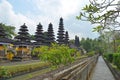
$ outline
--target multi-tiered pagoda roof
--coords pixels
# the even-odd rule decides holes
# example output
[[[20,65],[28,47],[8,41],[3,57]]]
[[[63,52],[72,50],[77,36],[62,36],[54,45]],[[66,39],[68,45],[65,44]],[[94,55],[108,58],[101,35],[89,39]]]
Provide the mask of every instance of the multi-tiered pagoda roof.
[[[42,45],[44,41],[43,30],[41,23],[40,22],[37,26],[36,33],[35,31],[35,35],[34,38],[35,36],[35,41],[37,41],[33,44],[38,45]]]
[[[47,39],[46,40],[47,44],[49,45],[54,42],[55,42],[54,31],[53,30],[53,26],[51,22],[48,27],[47,35]]]
[[[26,45],[30,45],[30,38],[27,27],[25,24],[21,26],[19,30],[18,34],[15,38],[16,40],[15,45],[21,45],[22,44]]]
[[[60,17],[59,28],[57,36],[58,34],[57,38],[59,38],[57,40],[59,44],[64,44],[64,37],[65,39],[64,32],[63,19],[61,18]]]

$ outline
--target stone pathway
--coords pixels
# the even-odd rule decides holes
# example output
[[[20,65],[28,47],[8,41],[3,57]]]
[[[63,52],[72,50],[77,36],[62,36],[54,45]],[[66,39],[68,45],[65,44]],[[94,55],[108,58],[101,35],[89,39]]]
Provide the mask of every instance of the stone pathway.
[[[92,79],[90,80],[115,80],[110,70],[103,59],[101,55],[98,60],[98,64],[97,62],[95,69],[93,73]]]

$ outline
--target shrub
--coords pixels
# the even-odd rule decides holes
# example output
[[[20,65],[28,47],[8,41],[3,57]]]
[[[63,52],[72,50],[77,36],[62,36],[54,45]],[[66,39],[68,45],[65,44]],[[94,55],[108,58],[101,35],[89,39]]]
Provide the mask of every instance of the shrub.
[[[42,69],[42,68],[50,66],[50,64],[49,63],[41,62],[33,62],[35,63],[21,64],[16,65],[4,66],[0,67],[0,79],[1,77],[4,78],[8,77],[6,78],[11,77],[20,73],[28,72],[33,71],[38,69]]]
[[[8,71],[3,65],[1,68],[0,66],[0,78],[6,78],[11,76]]]
[[[81,56],[81,51],[76,51],[75,57],[78,58],[82,57]]]
[[[49,47],[43,46],[41,46],[40,49],[39,49],[42,54],[39,54],[40,59],[44,61],[48,61],[49,62],[53,64],[51,65],[57,66],[61,64],[65,64],[73,62],[75,59],[74,54],[76,50],[74,49],[72,49],[65,45],[51,44],[53,45]]]
[[[32,56],[34,56],[38,57],[39,54],[41,54],[41,52],[46,52],[44,51],[48,50],[49,47],[47,46],[43,46],[41,47],[37,47],[32,50]]]
[[[120,53],[114,53],[113,58],[113,64],[115,64],[120,70]]]
[[[104,54],[104,56],[107,60],[115,65],[120,69],[120,53],[112,53],[114,54],[110,53],[108,54]]]
[[[91,57],[91,56],[95,55],[95,52],[93,51],[90,52],[89,53],[88,51],[87,56]]]
[[[108,54],[104,54],[104,56],[111,64],[113,61],[113,53],[106,53]]]

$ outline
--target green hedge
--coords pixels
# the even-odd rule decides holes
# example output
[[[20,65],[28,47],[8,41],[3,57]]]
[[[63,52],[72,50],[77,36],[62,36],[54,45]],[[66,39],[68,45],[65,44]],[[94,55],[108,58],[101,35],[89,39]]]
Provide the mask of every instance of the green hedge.
[[[87,55],[89,57],[94,56],[95,55],[95,51],[90,51],[92,52],[88,52]]]
[[[113,64],[115,64],[120,70],[120,53],[115,53],[113,56]]]
[[[39,68],[39,69],[46,66],[49,66],[51,64],[44,62],[34,62],[36,63],[22,64],[17,65],[5,66],[0,66],[0,78],[3,77],[11,77],[19,73],[26,72],[30,72],[31,70],[35,70]]]
[[[41,46],[39,49],[39,53],[42,53],[40,54],[39,55],[39,56],[42,61],[46,61],[51,63],[53,66],[57,66],[63,64],[67,64],[73,62],[75,59],[74,54],[75,56],[76,49],[69,48],[68,46],[64,45],[52,44],[50,47],[46,46]]]
[[[111,63],[113,62],[113,54],[111,53],[107,54],[104,55],[107,60]]]
[[[120,68],[120,53],[112,53],[114,54],[110,53],[112,54],[105,54],[104,57],[111,63],[112,63],[118,67],[119,70]]]

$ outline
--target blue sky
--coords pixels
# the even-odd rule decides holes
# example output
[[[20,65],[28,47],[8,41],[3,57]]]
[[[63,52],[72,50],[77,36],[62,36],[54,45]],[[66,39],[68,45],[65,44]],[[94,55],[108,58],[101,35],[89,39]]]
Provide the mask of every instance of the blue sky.
[[[8,25],[11,25],[16,27],[16,31],[17,33],[21,25],[23,25],[25,22],[28,27],[29,31],[30,34],[34,34],[36,30],[36,26],[40,21],[43,26],[43,30],[47,32],[48,24],[51,22],[53,25],[55,35],[57,35],[58,28],[59,24],[59,18],[62,17],[63,17],[64,21],[64,26],[65,30],[69,32],[69,35],[70,39],[74,39],[75,35],[79,36],[80,38],[85,37],[94,38],[98,37],[98,34],[94,32],[92,32],[93,25],[92,25],[88,22],[86,22],[80,21],[75,18],[77,16],[84,5],[89,3],[88,0],[0,0],[0,22],[4,23]]]

